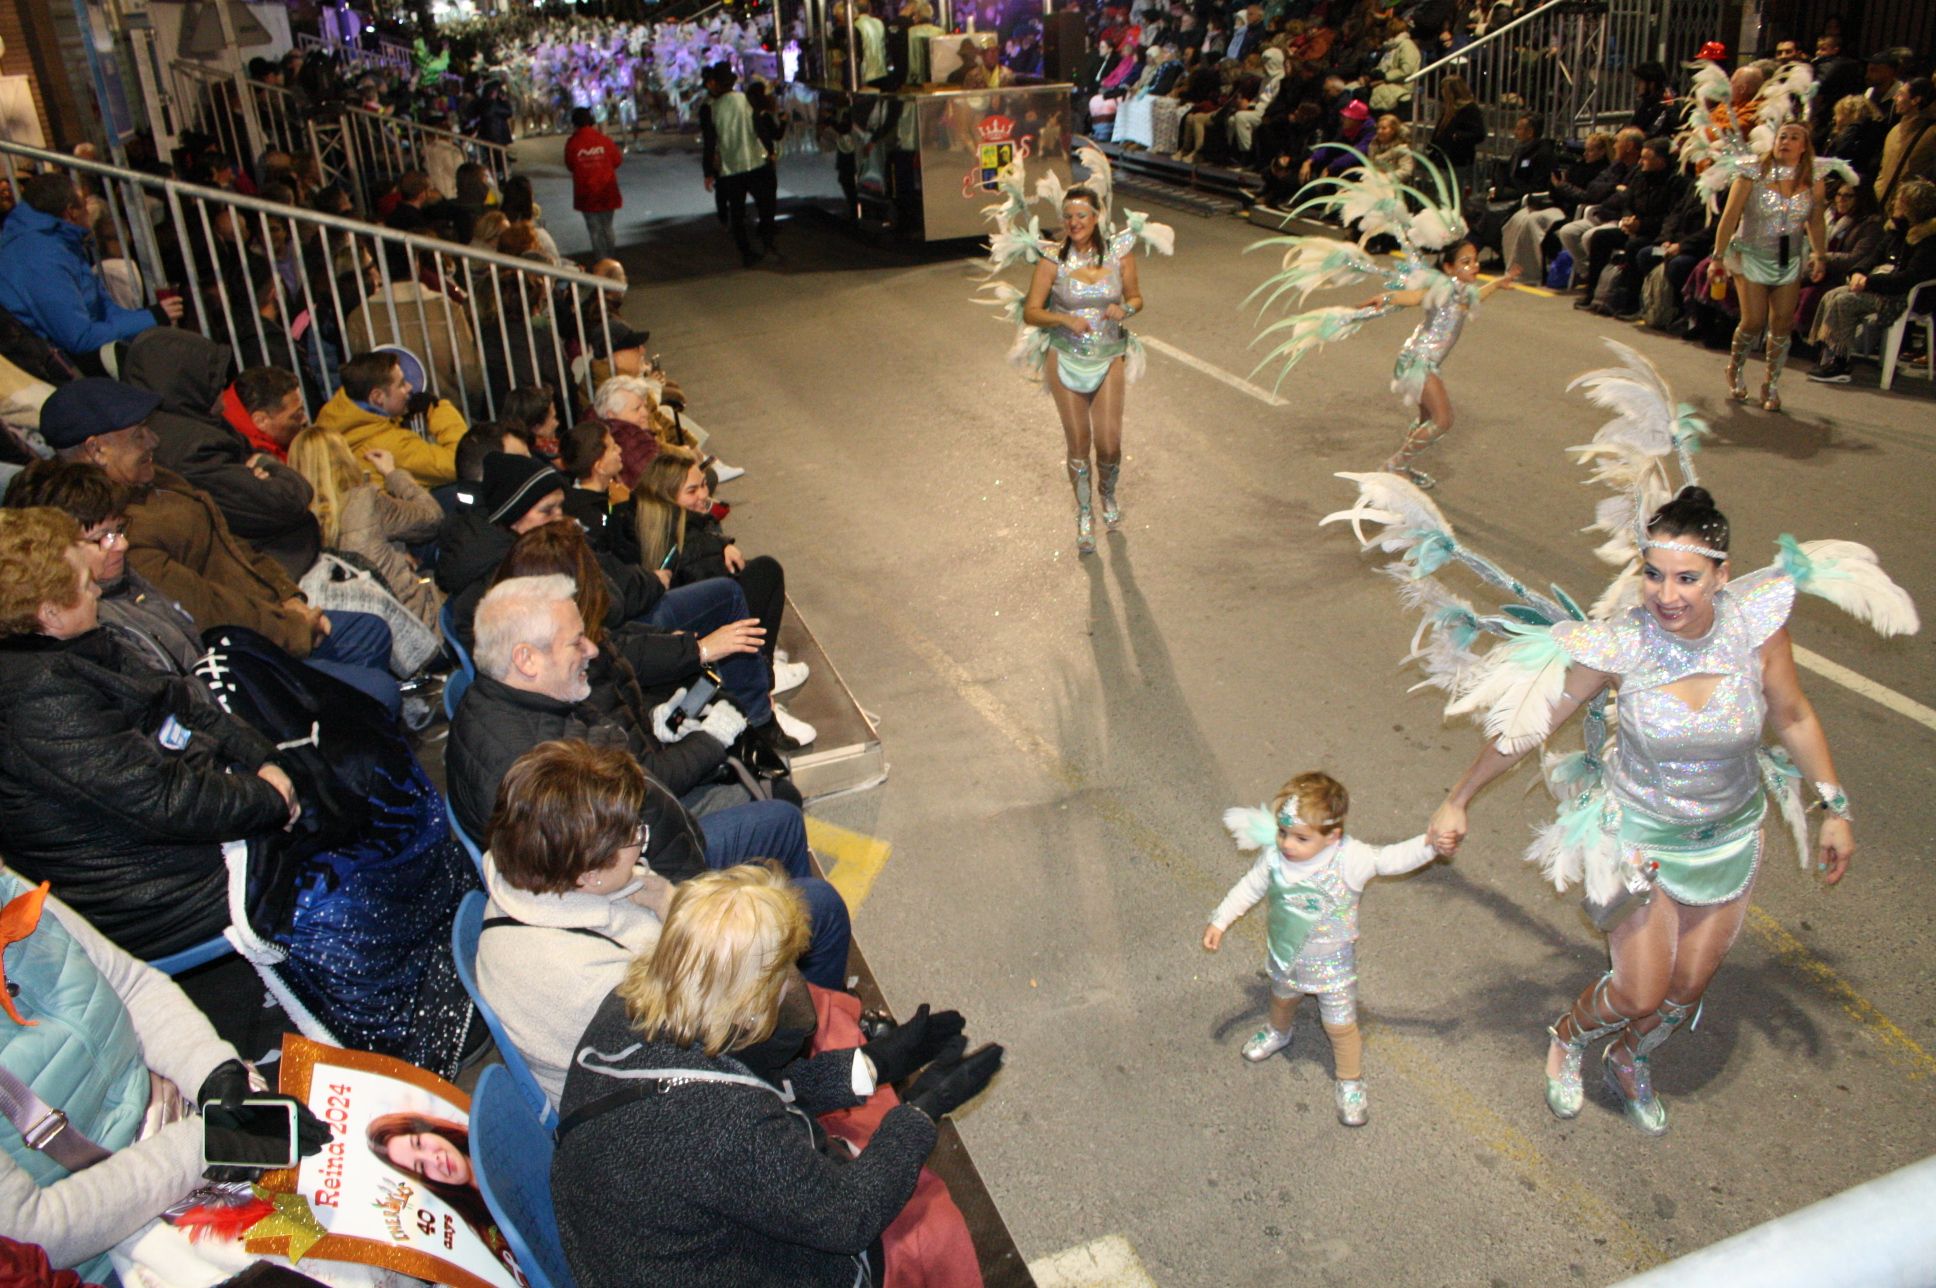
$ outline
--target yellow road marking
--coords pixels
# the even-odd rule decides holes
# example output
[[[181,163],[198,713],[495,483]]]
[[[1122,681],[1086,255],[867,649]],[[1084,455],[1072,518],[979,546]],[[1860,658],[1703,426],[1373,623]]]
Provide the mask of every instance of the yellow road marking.
[[[805,819],[809,845],[824,859],[831,856],[834,865],[827,872],[827,879],[841,895],[851,913],[859,910],[891,854],[891,842],[843,828],[812,816]]]
[[[1809,953],[1805,946],[1761,907],[1750,905],[1747,922],[1750,932],[1778,962],[1816,985],[1876,1039],[1891,1062],[1908,1069],[1913,1080],[1936,1073],[1936,1058],[1826,965]]]

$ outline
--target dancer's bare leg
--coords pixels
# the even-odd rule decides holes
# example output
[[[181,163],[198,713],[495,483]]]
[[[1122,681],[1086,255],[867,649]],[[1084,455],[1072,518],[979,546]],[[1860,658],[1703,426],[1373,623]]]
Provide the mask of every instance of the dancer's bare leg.
[[[1769,411],[1780,411],[1779,379],[1785,367],[1793,336],[1793,323],[1801,287],[1799,280],[1768,289],[1766,307],[1767,342],[1766,347],[1766,375],[1762,391],[1762,407]]]
[[[1646,1022],[1650,1029],[1658,1008],[1670,989],[1680,925],[1678,907],[1665,893],[1657,893],[1647,907],[1627,918],[1609,934],[1609,952],[1612,962],[1612,977],[1603,990],[1599,981],[1587,987],[1555,1026],[1559,1040],[1549,1044],[1547,1076],[1558,1077],[1563,1053],[1561,1043],[1589,1030],[1625,1018],[1630,1026]]]
[[[1432,487],[1431,477],[1411,467],[1411,462],[1416,456],[1449,431],[1453,423],[1453,410],[1448,390],[1439,375],[1434,372],[1427,374],[1421,390],[1418,419],[1409,429],[1399,449],[1384,465],[1386,471],[1406,474],[1421,487]]]
[[[1766,328],[1769,309],[1769,289],[1738,275],[1734,277],[1741,318],[1732,340],[1727,375],[1731,395],[1738,400],[1745,400],[1747,396],[1743,369],[1754,342]]]

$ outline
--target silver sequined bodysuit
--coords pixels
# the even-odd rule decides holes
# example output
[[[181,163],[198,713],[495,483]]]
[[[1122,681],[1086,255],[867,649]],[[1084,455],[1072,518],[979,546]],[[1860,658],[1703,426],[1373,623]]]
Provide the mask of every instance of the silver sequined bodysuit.
[[[1779,285],[1798,280],[1808,249],[1807,229],[1815,207],[1812,185],[1805,185],[1791,195],[1783,196],[1779,184],[1794,179],[1794,167],[1771,165],[1754,180],[1737,232],[1726,251],[1729,268],[1762,285]]]
[[[1622,618],[1605,622],[1565,622],[1553,626],[1553,637],[1578,663],[1618,675],[1616,750],[1608,767],[1614,796],[1657,817],[1687,823],[1713,822],[1737,814],[1761,789],[1757,758],[1766,716],[1759,647],[1788,620],[1796,589],[1791,578],[1774,572],[1739,581],[1716,595],[1714,624],[1700,640],[1684,640],[1667,632],[1646,608],[1633,608]],[[1697,711],[1668,690],[1671,685],[1693,676],[1721,677],[1708,701]]]
[[[1086,283],[1074,271],[1096,268],[1096,256],[1079,252],[1060,264],[1050,292],[1049,306],[1052,310],[1083,318],[1090,325],[1087,333],[1079,334],[1062,325],[1052,329],[1050,343],[1059,351],[1079,358],[1098,359],[1112,358],[1123,352],[1127,341],[1121,322],[1103,316],[1109,305],[1122,305],[1124,298],[1120,261],[1113,257],[1103,260],[1101,280]]]
[[[1393,389],[1409,405],[1417,404],[1427,375],[1438,371],[1458,341],[1476,298],[1476,289],[1442,275],[1429,290],[1422,306],[1423,318],[1400,350],[1394,370]]]

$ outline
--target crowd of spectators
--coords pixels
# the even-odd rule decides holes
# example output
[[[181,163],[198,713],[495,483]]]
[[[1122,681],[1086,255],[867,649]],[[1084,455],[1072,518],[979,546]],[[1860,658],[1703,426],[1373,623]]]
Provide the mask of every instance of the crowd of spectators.
[[[233,1056],[179,990],[140,962],[207,947],[227,929],[298,1025],[450,1075],[478,1055],[483,1033],[456,979],[448,932],[461,896],[482,884],[501,913],[537,927],[575,927],[582,908],[612,936],[562,977],[557,964],[588,946],[561,932],[537,956],[514,935],[487,935],[480,976],[556,1103],[574,1047],[628,973],[644,972],[686,903],[724,910],[752,898],[779,938],[749,942],[692,913],[680,960],[657,967],[671,989],[709,953],[718,978],[752,971],[759,988],[698,994],[666,1033],[701,1033],[710,1067],[803,1077],[812,1022],[780,1063],[768,1005],[843,1015],[819,1107],[853,1110],[930,1064],[924,1114],[888,1113],[895,1143],[816,1192],[765,1195],[841,1225],[810,1252],[748,1213],[730,1248],[688,1250],[700,1262],[753,1255],[770,1283],[868,1263],[877,1275],[939,1117],[988,1082],[1000,1048],[965,1061],[958,1020],[862,1042],[848,989],[849,919],[842,895],[816,873],[788,758],[817,737],[775,699],[807,681],[807,667],[778,648],[786,585],[777,559],[745,556],[721,527],[720,464],[683,416],[687,396],[647,352],[648,337],[541,270],[563,264],[525,180],[469,162],[378,177],[373,208],[321,178],[310,157],[227,158],[190,150],[167,168],[208,187],[353,221],[346,227],[254,218],[213,200],[205,238],[152,211],[165,278],[200,290],[155,292],[109,237],[115,198],[84,166],[20,174],[19,203],[0,211],[0,676],[0,820],[8,898],[48,882],[56,914],[8,933],[74,940],[66,968],[10,996],[39,1016],[79,988],[102,998],[32,1057],[59,1063],[115,1028],[114,1078],[151,1070],[192,1089]],[[128,1157],[120,1190],[42,1163],[30,1147],[0,1151],[0,1214],[63,1265],[100,1269],[102,1253],[183,1195],[195,1176],[180,1140],[120,1133],[123,1106],[70,1090],[75,1129]],[[417,761],[441,682],[466,682],[441,748],[443,791]],[[358,81],[349,88],[371,107],[444,115],[454,106],[413,88]],[[296,57],[253,72],[317,102],[345,86]],[[531,260],[531,273],[438,252],[437,241]],[[685,891],[729,869],[752,874],[687,901]],[[845,1188],[868,1196],[865,1219],[850,1220]],[[606,259],[590,269],[622,286],[624,268]]]

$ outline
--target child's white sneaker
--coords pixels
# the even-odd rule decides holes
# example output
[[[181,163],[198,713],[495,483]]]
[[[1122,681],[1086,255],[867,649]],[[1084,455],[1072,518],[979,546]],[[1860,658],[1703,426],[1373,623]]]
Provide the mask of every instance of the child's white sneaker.
[[[1262,1062],[1291,1044],[1293,1035],[1291,1031],[1278,1032],[1267,1025],[1248,1040],[1242,1049],[1242,1056],[1250,1062]]]
[[[1335,1083],[1335,1096],[1338,1118],[1341,1124],[1352,1127],[1363,1126],[1368,1120],[1368,1106],[1363,1079],[1339,1080]]]

